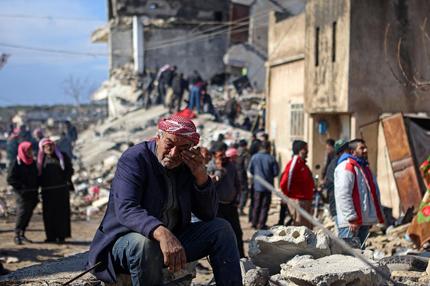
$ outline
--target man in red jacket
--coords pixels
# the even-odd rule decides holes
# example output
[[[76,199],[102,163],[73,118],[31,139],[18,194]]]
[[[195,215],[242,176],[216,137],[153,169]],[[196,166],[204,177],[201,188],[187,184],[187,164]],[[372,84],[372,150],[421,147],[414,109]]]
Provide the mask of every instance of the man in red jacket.
[[[314,182],[312,174],[309,168],[306,164],[306,160],[308,153],[308,145],[305,141],[298,140],[293,141],[293,156],[286,166],[281,178],[280,186],[284,194],[297,203],[301,207],[309,213],[312,211],[312,203],[314,187]],[[290,212],[295,226],[306,226],[312,230],[312,224],[303,217],[296,211],[290,207]]]

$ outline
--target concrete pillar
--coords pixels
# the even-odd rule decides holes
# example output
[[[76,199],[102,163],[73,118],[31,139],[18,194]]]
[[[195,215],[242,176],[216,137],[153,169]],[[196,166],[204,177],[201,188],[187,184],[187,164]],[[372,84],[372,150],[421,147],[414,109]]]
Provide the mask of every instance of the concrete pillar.
[[[139,73],[143,73],[144,69],[144,33],[143,26],[138,16],[133,16],[133,52],[134,66],[134,70]]]

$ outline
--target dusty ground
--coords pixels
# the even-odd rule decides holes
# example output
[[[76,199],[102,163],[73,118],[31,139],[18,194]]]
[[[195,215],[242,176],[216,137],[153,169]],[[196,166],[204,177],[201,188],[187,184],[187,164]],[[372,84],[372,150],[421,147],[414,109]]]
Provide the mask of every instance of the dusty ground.
[[[14,270],[43,262],[48,260],[61,258],[88,250],[90,243],[102,217],[102,214],[88,221],[76,216],[72,216],[72,237],[63,244],[43,243],[45,237],[42,218],[39,204],[38,208],[36,208],[35,213],[30,224],[26,236],[34,242],[21,245],[17,245],[13,243],[14,231],[14,215],[7,218],[0,218],[0,257],[3,261],[4,266],[10,270]],[[246,216],[241,216],[241,223],[244,235],[245,251],[247,254],[249,241],[255,231],[251,227]],[[269,215],[268,226],[274,225],[278,219],[279,201],[274,197]],[[211,271],[199,271],[195,281],[199,283],[204,283],[210,281],[212,277]],[[8,257],[16,257],[19,261],[7,263]],[[201,260],[202,265],[209,267],[206,259]]]

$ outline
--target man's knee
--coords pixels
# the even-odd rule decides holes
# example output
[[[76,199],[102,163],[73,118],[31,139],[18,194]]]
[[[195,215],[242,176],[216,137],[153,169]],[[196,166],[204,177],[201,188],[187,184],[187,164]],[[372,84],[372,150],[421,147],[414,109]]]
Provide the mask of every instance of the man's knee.
[[[151,261],[158,264],[158,262],[162,260],[162,254],[158,243],[147,238],[141,234],[132,232],[133,233],[129,233],[118,239],[114,246],[114,251],[117,255],[120,260],[127,259],[129,264],[138,265],[145,264],[146,261]]]
[[[211,227],[210,227],[218,238],[223,238],[227,239],[231,237],[235,237],[235,235],[232,227],[230,223],[224,219],[223,218],[219,218],[217,217],[210,221]]]
[[[127,240],[128,246],[128,250],[130,255],[137,255],[149,257],[153,257],[162,256],[161,251],[158,243],[138,233],[130,233],[126,235],[123,237]]]

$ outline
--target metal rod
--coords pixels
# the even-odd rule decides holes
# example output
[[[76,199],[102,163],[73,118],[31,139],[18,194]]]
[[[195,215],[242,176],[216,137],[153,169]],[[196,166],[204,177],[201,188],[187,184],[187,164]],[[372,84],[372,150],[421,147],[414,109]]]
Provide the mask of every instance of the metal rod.
[[[79,274],[70,280],[66,282],[63,284],[62,284],[63,286],[68,285],[74,281],[81,277],[87,273],[91,271],[100,265],[101,265],[102,261],[101,263],[100,261],[95,264],[95,265]]]
[[[252,177],[263,185],[266,189],[270,191],[296,210],[301,215],[314,225],[319,228],[335,242],[346,252],[360,260],[364,263],[370,267],[380,276],[387,281],[391,282],[395,285],[398,285],[390,276],[385,273],[381,271],[376,267],[363,255],[353,250],[346,242],[339,238],[335,235],[323,225],[312,217],[312,216],[298,205],[298,204],[291,200],[281,192],[278,191],[270,184],[261,177],[257,175]]]

